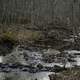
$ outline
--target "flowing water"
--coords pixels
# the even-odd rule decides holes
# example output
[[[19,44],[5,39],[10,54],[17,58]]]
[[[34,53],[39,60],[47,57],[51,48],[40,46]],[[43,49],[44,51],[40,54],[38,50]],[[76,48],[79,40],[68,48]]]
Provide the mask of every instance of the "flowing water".
[[[47,63],[43,61],[43,57],[41,56],[45,53],[41,53],[43,52],[39,50],[33,50],[33,48],[29,49],[19,49],[19,47],[17,47],[11,52],[13,53],[6,55],[8,56],[2,57],[4,56],[0,56],[0,63],[3,62],[8,62],[6,61],[10,62],[12,59],[12,62],[16,62],[17,61],[22,64],[23,64],[27,65],[25,64],[31,65],[36,67],[39,63],[45,66],[54,67],[56,65],[62,67],[64,66],[64,63],[57,62]],[[11,74],[9,73],[4,74],[6,73],[0,73],[0,80],[3,80],[3,76],[4,76],[8,75],[8,77],[14,77],[14,79],[10,79],[12,80],[16,79],[14,80],[50,80],[49,77],[50,74],[54,74],[54,72],[48,72],[50,71],[44,72],[46,71],[42,72],[31,73],[27,72],[22,72],[18,71],[20,72],[16,72],[14,73],[18,75],[15,75],[15,78],[13,74],[13,72],[11,76],[9,76]],[[69,54],[77,56],[73,59],[77,61],[75,62],[71,63],[73,62],[68,62],[67,60],[66,65],[66,67],[71,67],[75,65],[80,66],[80,55],[79,57],[80,51],[73,50],[69,51],[63,51],[66,52]],[[48,51],[49,53],[49,50],[46,50],[46,53]],[[12,57],[13,54],[14,57]]]
[[[27,65],[31,65],[36,67],[38,63],[39,65],[39,63],[43,64],[42,57],[42,53],[39,51],[32,50],[34,51],[30,50],[28,50],[22,49],[22,50],[17,47],[11,52],[13,53],[6,55],[8,56],[3,57],[2,55],[0,58],[1,62],[7,63],[5,62],[10,62],[10,61],[14,63],[15,62],[17,61],[22,64]],[[15,73],[19,74],[14,76],[16,77],[14,78],[17,80],[19,80],[17,79],[22,80],[37,80],[35,79],[40,80],[50,80],[48,75],[52,74],[53,73],[54,75],[54,72],[44,72],[46,71],[42,72],[31,73],[27,72],[22,72],[18,71],[20,72],[16,72],[14,73],[17,74]],[[14,75],[12,72],[11,74],[13,75],[9,76],[7,77],[13,77]],[[7,73],[3,75],[7,76],[5,75],[10,75],[10,73]],[[17,78],[17,77],[19,75],[18,79]],[[11,56],[14,55],[14,57]],[[2,74],[1,76],[3,77]],[[24,56],[25,54],[25,58]]]

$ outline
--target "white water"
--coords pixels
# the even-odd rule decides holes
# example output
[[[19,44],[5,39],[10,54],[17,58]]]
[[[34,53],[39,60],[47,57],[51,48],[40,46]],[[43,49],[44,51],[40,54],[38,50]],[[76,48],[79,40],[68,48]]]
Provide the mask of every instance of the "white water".
[[[75,55],[75,58],[74,59],[76,62],[73,62],[73,65],[77,65],[77,66],[80,66],[80,51],[77,51],[77,50],[68,50],[64,52],[67,52],[69,54]],[[72,65],[72,63],[69,63],[70,65]],[[75,54],[77,54],[76,56]],[[77,54],[77,53],[79,53]],[[79,55],[78,55],[79,54]]]
[[[63,52],[66,52],[70,54],[73,54],[80,53],[80,51],[76,50],[66,50]]]
[[[13,52],[9,55],[6,56],[4,60],[4,62],[9,61],[10,56],[13,55],[15,56],[13,57],[16,57],[18,61],[22,64],[33,64],[31,65],[35,66],[40,63],[44,64],[42,62],[42,55],[39,51],[37,52],[34,51],[32,52],[28,50],[25,50],[19,51],[18,46],[17,48],[13,50]],[[50,80],[48,75],[52,74],[52,72],[40,72],[36,73],[22,72],[17,73],[20,75],[20,79],[18,80],[36,80],[34,79],[41,80]],[[22,54],[25,53],[28,55],[28,60],[26,61],[23,57],[23,55]],[[21,56],[20,55],[21,53]],[[11,59],[10,58],[10,60],[11,60]],[[17,76],[17,75],[16,74],[16,76]]]
[[[27,73],[20,73],[20,74],[22,78],[22,80],[35,80],[35,79],[40,80],[50,80],[48,75],[53,74],[55,74],[50,72],[46,72],[34,73],[34,74],[26,72]],[[20,79],[21,79],[21,78],[20,77]],[[26,79],[26,78],[27,78],[28,79]]]
[[[19,51],[18,47],[14,50],[13,51],[9,56],[8,54],[8,57],[5,57],[5,62],[6,61],[8,61],[6,59],[9,59],[10,56],[12,54],[16,57],[19,62],[23,64],[33,64],[35,66],[39,63],[40,63],[45,66],[54,67],[54,65],[56,65],[62,67],[65,65],[62,63],[54,63],[56,62],[50,63],[44,63],[42,60],[42,55],[39,51],[37,52],[34,51],[32,52],[28,50],[25,50]],[[25,72],[20,72],[18,73],[21,77],[20,76],[20,80],[36,80],[34,79],[41,80],[50,80],[48,75],[52,74],[52,72],[45,72],[33,73],[35,74],[31,73],[27,73],[29,72],[23,73]],[[75,58],[73,59],[76,60],[76,63],[74,63],[66,62],[66,67],[72,67],[74,64],[80,66],[80,56],[78,56]],[[66,52],[69,54],[75,55],[73,54],[77,53],[80,53],[80,51],[72,50],[68,51],[63,51]],[[23,56],[23,53],[26,53],[28,55],[28,59],[26,62]],[[1,57],[0,57],[0,61],[1,63],[3,58]],[[48,52],[46,52],[47,54],[51,51],[48,50]],[[60,52],[55,52],[58,53]],[[19,55],[22,54],[21,56]]]
[[[0,63],[4,62],[3,61],[3,56],[0,56]]]

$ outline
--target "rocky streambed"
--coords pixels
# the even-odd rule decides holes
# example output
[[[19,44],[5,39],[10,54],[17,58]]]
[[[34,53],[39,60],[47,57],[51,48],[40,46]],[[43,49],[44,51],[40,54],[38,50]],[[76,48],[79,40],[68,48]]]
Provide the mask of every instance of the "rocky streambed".
[[[74,50],[65,50],[61,52],[59,50],[51,49],[53,48],[45,49],[41,49],[37,47],[27,47],[26,45],[26,47],[23,45],[19,45],[10,53],[12,54],[9,54],[3,57],[2,55],[0,58],[0,63],[6,64],[9,66],[7,67],[6,67],[5,71],[8,70],[9,67],[11,69],[10,73],[9,70],[6,74],[6,72],[1,72],[1,77],[3,78],[3,75],[6,79],[6,77],[8,78],[12,78],[12,79],[8,79],[11,80],[15,80],[13,79],[19,80],[50,80],[49,77],[50,74],[60,73],[59,72],[64,70],[65,69],[77,66],[79,67],[80,65],[80,51]],[[13,67],[14,65],[12,64],[16,64],[25,65],[22,67],[24,68],[20,69],[19,68],[21,66],[15,66],[18,67],[17,69],[14,69],[10,67],[11,63]],[[26,66],[26,65],[31,66],[27,68],[30,70],[28,72],[28,70],[26,71],[25,72],[25,67],[24,66]],[[0,80],[4,80],[3,79],[0,79]],[[13,78],[11,77],[15,77]],[[16,74],[18,75],[15,75]]]

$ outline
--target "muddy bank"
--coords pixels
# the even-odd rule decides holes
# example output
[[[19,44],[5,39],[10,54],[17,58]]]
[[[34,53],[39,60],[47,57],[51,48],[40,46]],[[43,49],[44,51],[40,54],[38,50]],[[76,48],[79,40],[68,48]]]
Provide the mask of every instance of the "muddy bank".
[[[54,27],[53,24],[45,25],[43,25],[39,27],[35,25],[28,24],[24,25],[19,24],[15,25],[15,24],[8,25],[4,24],[0,24],[0,41],[1,45],[0,43],[1,48],[0,46],[1,51],[6,51],[2,53],[6,53],[8,49],[9,51],[11,48],[11,51],[13,47],[18,44],[18,45],[21,44],[29,45],[43,48],[51,48],[49,47],[56,49],[60,49],[58,50],[62,49],[67,48],[65,49],[69,48],[73,48],[71,47],[72,43],[72,42],[65,41],[62,39],[69,38],[69,35],[71,34],[71,30],[67,29],[63,27],[59,28],[59,26],[55,25]],[[68,32],[69,34],[67,34],[67,30]],[[6,50],[3,50],[4,49]]]

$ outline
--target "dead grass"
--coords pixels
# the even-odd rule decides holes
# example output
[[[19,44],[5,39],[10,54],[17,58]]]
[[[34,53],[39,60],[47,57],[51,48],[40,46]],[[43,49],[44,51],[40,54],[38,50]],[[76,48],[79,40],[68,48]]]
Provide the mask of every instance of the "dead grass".
[[[40,38],[42,34],[40,31],[35,31],[24,29],[23,26],[9,25],[10,26],[6,25],[8,26],[4,25],[0,25],[2,26],[4,26],[0,28],[0,38],[4,38],[2,37],[7,38],[8,38],[19,41],[19,42],[22,41],[31,41],[36,40]]]
[[[50,76],[51,80],[80,80],[80,69],[78,68],[79,69],[73,68],[75,69],[67,69],[66,71],[60,72],[60,73],[56,75],[52,75]]]

